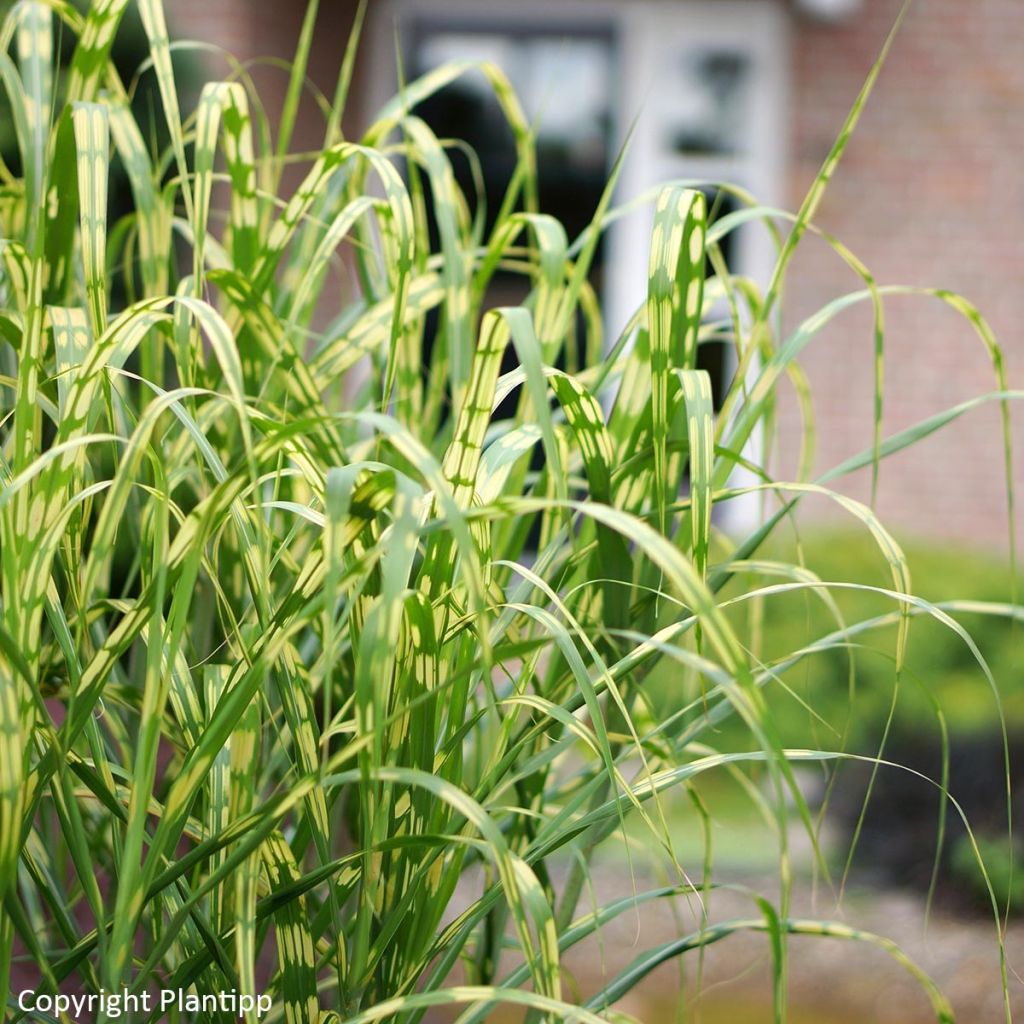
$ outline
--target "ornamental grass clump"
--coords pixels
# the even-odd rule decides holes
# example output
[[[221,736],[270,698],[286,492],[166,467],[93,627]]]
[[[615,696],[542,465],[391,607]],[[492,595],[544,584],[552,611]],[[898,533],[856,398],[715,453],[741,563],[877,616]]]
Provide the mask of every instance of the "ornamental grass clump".
[[[839,762],[843,751],[782,748],[772,716],[789,670],[896,619],[896,680],[916,615],[934,616],[972,647],[954,612],[914,598],[902,551],[870,509],[828,488],[839,475],[879,463],[983,401],[1009,402],[999,349],[981,316],[960,297],[932,291],[972,323],[995,365],[996,391],[887,438],[881,430],[882,299],[886,293],[849,251],[828,240],[862,283],[786,334],[778,314],[787,269],[871,89],[880,58],[799,212],[789,218],[736,192],[740,208],[709,225],[705,196],[693,183],[668,183],[655,196],[648,294],[620,337],[606,337],[588,271],[613,207],[614,172],[589,229],[575,240],[537,206],[533,131],[499,67],[449,64],[403,86],[357,141],[341,134],[359,27],[345,50],[320,149],[290,196],[281,187],[317,6],[310,6],[277,131],[267,124],[244,68],[204,87],[193,111],[180,104],[161,0],[137,0],[169,144],[156,152],[108,55],[129,0],[97,0],[84,12],[60,0],[15,3],[0,22],[0,73],[18,153],[0,168],[0,895],[0,993],[12,1020],[25,1019],[14,989],[92,993],[268,993],[271,1021],[423,1020],[431,1006],[458,1006],[462,1022],[482,1020],[500,1003],[520,1004],[536,1019],[594,1021],[659,964],[747,929],[768,933],[778,1020],[785,1014],[787,935],[817,934],[880,944],[919,977],[941,1020],[952,1013],[933,983],[886,939],[791,914],[790,817],[817,834],[792,764]],[[879,372],[873,445],[824,476],[777,482],[749,457],[751,438],[770,435],[776,386],[831,317],[860,302],[874,308]],[[814,644],[762,664],[747,609],[800,588],[829,603],[829,586],[806,568],[757,556],[805,494],[833,499],[874,541],[891,571],[886,621],[841,623]],[[667,803],[701,777],[727,769],[762,780],[750,793],[777,826],[780,894],[736,921],[716,919],[710,862],[680,863]],[[417,104],[465,73],[484,74],[515,137],[518,160],[490,230],[455,182],[449,149],[416,114]],[[701,909],[693,933],[656,948],[582,996],[564,982],[559,958],[622,912],[680,896]],[[672,884],[593,908],[583,899],[591,857],[623,835],[627,818],[671,871]],[[752,221],[779,241],[775,273],[765,288],[731,275],[721,260],[721,240]],[[748,536],[725,540],[712,513],[751,490],[764,496],[764,521]],[[697,348],[726,338],[737,367],[719,413]],[[522,306],[488,308],[488,285],[498,270],[520,275],[530,291]],[[672,714],[652,717],[644,680],[669,665],[676,689]],[[131,187],[131,212],[108,224],[108,180],[118,164]],[[720,723],[739,722],[746,745],[717,750]],[[66,71],[53,59],[60,37],[76,41]],[[188,1019],[219,1022],[218,1010],[198,1009]],[[761,482],[733,484],[740,463]]]

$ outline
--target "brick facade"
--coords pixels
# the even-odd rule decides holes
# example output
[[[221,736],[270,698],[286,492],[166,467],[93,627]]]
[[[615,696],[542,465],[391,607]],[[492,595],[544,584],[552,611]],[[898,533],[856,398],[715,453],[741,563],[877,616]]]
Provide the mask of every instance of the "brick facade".
[[[1017,0],[932,0],[912,6],[857,130],[819,211],[818,222],[862,258],[879,282],[942,287],[961,292],[985,314],[1004,349],[1011,388],[1024,386],[1024,291],[1017,285],[1024,271],[1024,183],[1016,157],[1024,137],[1024,14]],[[937,537],[998,543],[1006,537],[1007,523],[1000,421],[996,406],[973,412],[911,450],[883,463],[878,507],[884,521],[904,530],[913,528]],[[790,202],[795,206],[820,165],[899,8],[899,0],[864,0],[861,14],[841,26],[824,26],[799,17],[794,23]],[[886,430],[887,434],[995,386],[991,362],[969,324],[933,299],[900,296],[886,300]],[[870,318],[866,309],[842,313],[809,349],[803,363],[812,384],[818,429],[819,471],[869,445],[873,402]],[[860,287],[856,278],[815,240],[797,257],[787,298],[791,321],[820,307],[829,297]],[[780,470],[791,464],[797,430],[791,403],[782,419]],[[1016,489],[1024,491],[1024,408],[1014,413]],[[867,498],[868,478],[863,474],[843,486],[856,497]],[[1018,530],[1024,529],[1024,518],[1018,504]]]

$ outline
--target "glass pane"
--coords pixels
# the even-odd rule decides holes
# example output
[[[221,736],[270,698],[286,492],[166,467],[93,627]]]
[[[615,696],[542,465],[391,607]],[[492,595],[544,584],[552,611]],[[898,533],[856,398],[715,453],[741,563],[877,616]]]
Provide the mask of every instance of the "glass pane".
[[[671,148],[685,156],[733,156],[742,153],[747,134],[750,99],[751,67],[749,56],[739,51],[720,49],[708,49],[685,54],[679,68],[679,100],[674,121],[669,127]]]
[[[428,22],[418,27],[412,64],[420,74],[451,60],[494,61],[509,77],[528,118],[537,126],[540,207],[563,222],[571,238],[586,227],[598,202],[608,170],[612,112],[613,51],[610,35],[566,36],[559,30],[510,28],[508,32],[430,26]],[[418,112],[439,136],[462,138],[474,149],[480,161],[489,216],[496,211],[515,166],[514,139],[483,75],[470,71],[420,106]],[[452,155],[458,181],[472,201],[472,186],[466,159]]]

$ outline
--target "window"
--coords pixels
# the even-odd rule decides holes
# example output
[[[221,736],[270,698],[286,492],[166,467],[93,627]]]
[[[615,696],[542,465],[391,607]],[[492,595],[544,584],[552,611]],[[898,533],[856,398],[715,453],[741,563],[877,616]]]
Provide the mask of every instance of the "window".
[[[420,16],[412,21],[410,55],[417,75],[447,62],[467,59],[490,60],[506,71],[529,119],[536,120],[540,206],[563,222],[571,238],[585,228],[601,195],[609,169],[614,72],[613,38],[610,32],[593,27],[582,33],[554,24],[535,26],[509,24],[503,28]],[[470,72],[419,106],[418,112],[440,137],[458,137],[468,142],[480,158],[489,218],[493,217],[516,163],[513,139],[490,88],[481,75]],[[467,160],[455,156],[456,170],[466,195],[474,195]]]
[[[377,99],[384,101],[394,89],[393,26],[399,20],[408,72],[421,73],[450,59],[493,59],[509,76],[529,117],[537,119],[540,206],[563,222],[572,238],[588,224],[616,155],[630,127],[634,127],[620,181],[619,196],[634,198],[670,179],[703,183],[712,211],[721,216],[736,208],[737,200],[713,186],[724,181],[748,190],[766,205],[782,204],[784,117],[788,51],[786,6],[778,0],[522,0],[495,9],[473,0],[392,0],[381,4],[375,55]],[[479,153],[488,209],[493,215],[515,162],[512,137],[482,76],[466,75],[418,109],[439,135],[464,137]],[[592,279],[604,304],[610,344],[644,299],[652,209],[650,204],[616,222],[598,254]],[[725,256],[733,271],[767,282],[774,258],[771,240],[763,228],[747,224],[727,239]],[[712,373],[719,396],[735,366],[730,345],[702,345],[701,363]],[[469,160],[452,158],[466,195],[472,195]],[[603,275],[605,259],[616,268],[614,274]],[[500,301],[513,301],[520,296],[508,291]],[[756,441],[748,456],[759,458]]]
[[[453,19],[430,14],[428,4],[423,13],[413,13],[406,24],[406,58],[415,77],[445,63],[462,60],[491,61],[507,75],[528,119],[536,128],[538,207],[562,222],[571,241],[588,226],[607,182],[611,159],[614,70],[614,37],[610,27],[600,23],[574,29],[569,23],[527,23],[478,20],[471,16]],[[440,138],[463,139],[478,159],[485,207],[485,233],[489,233],[517,161],[514,137],[490,85],[480,72],[466,73],[419,105],[416,112]],[[524,299],[530,285],[519,275],[498,270],[491,282],[487,300],[493,305],[512,304]],[[459,187],[471,204],[478,191],[468,153],[454,148],[448,152]],[[605,246],[601,243],[591,268],[591,280],[600,293]],[[512,415],[519,397],[513,393],[502,405],[497,416]],[[431,348],[437,318],[427,320],[426,347]],[[515,354],[506,350],[503,371],[515,366]],[[543,464],[539,448],[534,461]]]

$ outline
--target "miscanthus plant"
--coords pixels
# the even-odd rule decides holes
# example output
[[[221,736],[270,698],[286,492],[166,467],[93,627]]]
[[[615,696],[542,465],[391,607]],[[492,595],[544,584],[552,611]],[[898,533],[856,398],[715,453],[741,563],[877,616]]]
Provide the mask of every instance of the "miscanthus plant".
[[[345,51],[321,146],[291,195],[281,189],[317,6],[309,9],[279,126],[268,125],[243,67],[204,88],[193,111],[179,103],[161,0],[138,0],[169,145],[155,152],[108,55],[129,0],[96,0],[85,13],[61,0],[10,5],[0,25],[0,74],[18,153],[0,168],[0,595],[0,999],[22,1020],[10,982],[61,992],[269,992],[274,1020],[420,1020],[436,1005],[454,1005],[467,1023],[514,1002],[536,1018],[595,1021],[656,966],[746,929],[764,931],[774,966],[776,1017],[785,1016],[787,935],[810,933],[881,944],[917,974],[943,1021],[952,1013],[935,986],[886,939],[791,914],[787,824],[794,813],[813,837],[816,826],[792,774],[794,761],[835,762],[839,752],[783,749],[772,717],[790,669],[897,620],[896,680],[915,615],[934,615],[972,644],[948,611],[913,598],[906,559],[871,509],[830,491],[829,480],[883,460],[967,410],[960,406],[889,438],[881,430],[882,289],[848,250],[826,238],[862,282],[787,334],[778,317],[786,271],[871,89],[876,66],[798,214],[763,209],[738,192],[740,210],[709,224],[704,193],[679,182],[640,200],[655,204],[648,294],[621,337],[606,337],[588,269],[613,207],[614,174],[589,230],[575,240],[538,208],[532,131],[500,68],[453,64],[403,86],[358,141],[340,131],[359,32]],[[776,386],[829,319],[856,303],[874,308],[879,371],[874,445],[822,478],[776,482],[744,454],[752,437],[770,435]],[[757,658],[756,603],[801,588],[829,601],[830,589],[808,569],[758,555],[803,495],[829,496],[870,533],[891,569],[890,616],[848,625],[769,665]],[[716,919],[710,862],[680,863],[668,803],[707,772],[762,780],[749,793],[777,828],[781,896],[752,902],[746,919]],[[485,74],[516,139],[518,161],[488,232],[475,197],[459,193],[446,142],[416,116],[417,103],[466,73]],[[696,927],[580,997],[563,980],[559,958],[620,914],[683,896],[696,908]],[[627,836],[626,825],[667,863],[674,882],[600,906],[584,896],[594,852]],[[719,243],[751,220],[778,239],[777,269],[765,288],[728,273]],[[712,510],[737,498],[736,465],[758,477],[766,518],[748,537],[719,537]],[[736,372],[718,414],[697,348],[723,338],[734,347]],[[958,296],[930,292],[972,322],[994,364],[997,390],[976,401],[1008,401],[999,349],[979,314]],[[487,308],[488,283],[499,269],[521,275],[530,297],[517,308]],[[653,718],[644,682],[669,666],[675,711]],[[131,188],[131,213],[108,223],[108,179],[120,164]],[[737,721],[748,739],[738,750],[716,749],[721,724]],[[66,72],[54,61],[58,38],[75,40]],[[345,275],[359,278],[354,296],[339,300]]]

